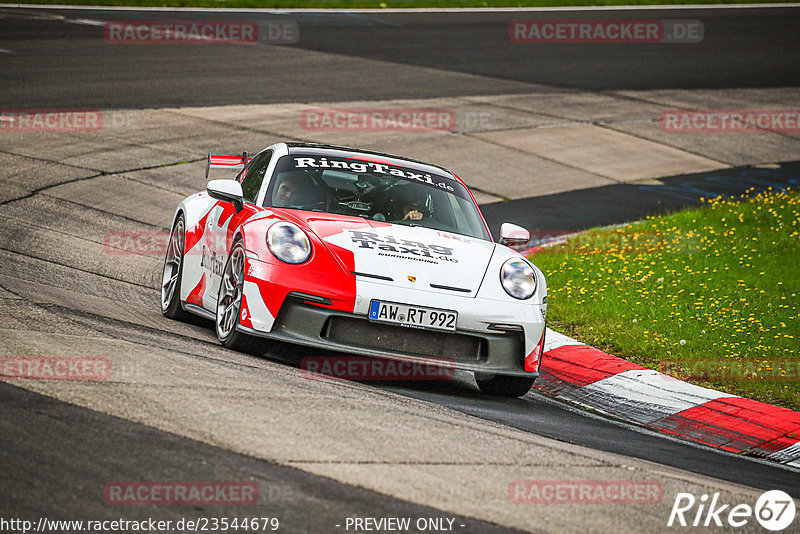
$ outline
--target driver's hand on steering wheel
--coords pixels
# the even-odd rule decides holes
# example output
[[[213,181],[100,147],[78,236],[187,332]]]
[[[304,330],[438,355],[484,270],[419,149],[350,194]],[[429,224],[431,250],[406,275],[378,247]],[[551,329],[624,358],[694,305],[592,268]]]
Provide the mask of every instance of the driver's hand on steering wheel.
[[[423,219],[423,215],[420,211],[415,209],[412,209],[407,212],[403,218],[403,220],[413,220],[417,221]]]

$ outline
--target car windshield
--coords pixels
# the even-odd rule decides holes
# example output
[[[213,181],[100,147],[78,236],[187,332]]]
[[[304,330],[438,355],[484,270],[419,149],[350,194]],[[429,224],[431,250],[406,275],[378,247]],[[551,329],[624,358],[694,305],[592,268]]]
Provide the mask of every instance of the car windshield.
[[[293,154],[282,157],[278,162],[264,200],[264,206],[315,211],[356,216],[389,223],[430,228],[486,240],[490,238],[477,208],[465,187],[456,180],[366,156],[323,156],[312,154]]]

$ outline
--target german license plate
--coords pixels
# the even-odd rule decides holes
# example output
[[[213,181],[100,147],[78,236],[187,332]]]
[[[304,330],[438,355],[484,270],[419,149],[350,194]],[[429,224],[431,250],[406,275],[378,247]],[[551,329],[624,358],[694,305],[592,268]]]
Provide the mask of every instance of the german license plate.
[[[453,311],[373,300],[370,302],[369,319],[374,321],[398,324],[408,326],[452,331],[456,329],[457,312]]]

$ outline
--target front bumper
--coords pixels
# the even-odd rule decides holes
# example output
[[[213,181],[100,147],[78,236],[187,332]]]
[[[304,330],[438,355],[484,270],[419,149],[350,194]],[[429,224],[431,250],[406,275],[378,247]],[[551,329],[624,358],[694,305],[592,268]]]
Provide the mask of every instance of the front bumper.
[[[536,377],[538,372],[524,372],[525,342],[523,331],[491,332],[463,331],[449,332],[418,329],[369,321],[366,316],[343,312],[308,303],[301,298],[290,295],[284,302],[269,332],[259,331],[241,325],[236,328],[246,334],[326,349],[403,361],[408,361],[490,374]]]

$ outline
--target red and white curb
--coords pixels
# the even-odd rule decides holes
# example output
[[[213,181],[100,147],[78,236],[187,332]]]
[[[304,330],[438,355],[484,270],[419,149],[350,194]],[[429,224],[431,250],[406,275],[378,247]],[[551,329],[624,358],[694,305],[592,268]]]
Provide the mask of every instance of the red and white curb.
[[[545,352],[534,388],[563,400],[660,432],[691,440],[728,451],[765,458],[800,468],[800,412],[697,386],[606,353],[549,329],[546,334]]]

